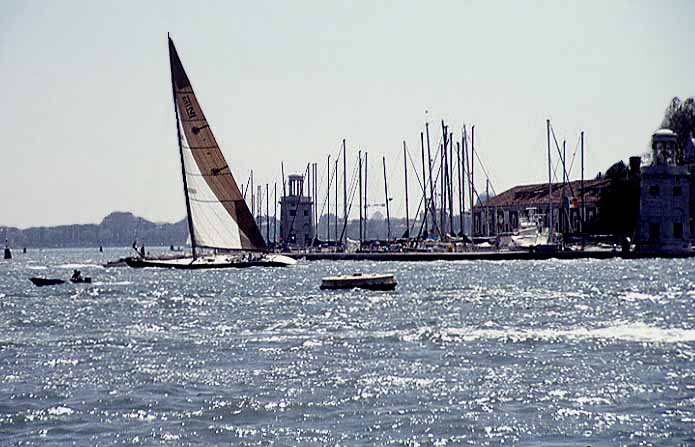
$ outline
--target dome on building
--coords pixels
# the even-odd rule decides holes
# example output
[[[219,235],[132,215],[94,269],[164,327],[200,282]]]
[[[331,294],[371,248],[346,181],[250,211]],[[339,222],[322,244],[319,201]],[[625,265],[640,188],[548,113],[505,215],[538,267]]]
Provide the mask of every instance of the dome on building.
[[[670,129],[666,128],[662,128],[653,133],[653,137],[671,137],[675,138],[677,135]]]

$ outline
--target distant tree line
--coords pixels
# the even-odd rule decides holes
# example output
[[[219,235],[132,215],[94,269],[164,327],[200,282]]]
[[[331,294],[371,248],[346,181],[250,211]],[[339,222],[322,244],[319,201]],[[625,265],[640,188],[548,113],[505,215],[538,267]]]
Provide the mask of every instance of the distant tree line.
[[[671,101],[665,112],[664,117],[661,123],[661,128],[669,128],[677,134],[678,152],[678,158],[682,160],[683,152],[689,138],[692,138],[695,133],[695,99],[692,97],[688,98],[683,101],[678,97],[674,97]]]
[[[17,248],[23,247],[32,248],[60,248],[109,246],[120,247],[128,247],[137,239],[139,245],[143,243],[149,246],[164,246],[175,245],[179,246],[185,244],[188,234],[187,224],[185,219],[173,224],[165,223],[154,223],[126,212],[114,212],[105,217],[100,224],[88,224],[66,225],[47,227],[35,227],[24,229],[20,229],[13,227],[0,227],[0,236],[7,239],[12,247]]]

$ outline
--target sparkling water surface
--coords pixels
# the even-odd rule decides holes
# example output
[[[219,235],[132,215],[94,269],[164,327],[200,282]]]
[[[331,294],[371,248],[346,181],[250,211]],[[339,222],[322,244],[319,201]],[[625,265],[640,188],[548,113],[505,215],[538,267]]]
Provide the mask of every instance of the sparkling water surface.
[[[210,445],[343,446],[548,445],[558,446],[695,445],[695,260],[646,260],[403,262],[301,262],[292,268],[192,271],[100,267],[101,263],[126,255],[126,250],[89,250],[14,251],[15,260],[0,262],[0,445]],[[320,291],[321,276],[358,272],[394,272],[399,284],[395,292]],[[68,278],[74,268],[95,279],[93,284],[36,288],[27,279],[32,276]]]

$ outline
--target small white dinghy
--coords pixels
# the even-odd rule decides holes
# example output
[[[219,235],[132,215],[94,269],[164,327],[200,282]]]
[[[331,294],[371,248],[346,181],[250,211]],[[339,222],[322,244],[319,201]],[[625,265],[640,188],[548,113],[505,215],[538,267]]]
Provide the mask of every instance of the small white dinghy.
[[[397,284],[396,280],[393,274],[370,274],[356,273],[352,275],[345,275],[322,278],[321,289],[346,289],[359,288],[371,290],[394,290]]]

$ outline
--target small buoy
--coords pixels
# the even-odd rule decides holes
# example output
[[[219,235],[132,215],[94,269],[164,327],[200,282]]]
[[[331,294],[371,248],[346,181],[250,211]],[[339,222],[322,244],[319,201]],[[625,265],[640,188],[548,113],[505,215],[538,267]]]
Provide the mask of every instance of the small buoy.
[[[99,252],[102,253],[103,253],[103,248],[100,244],[99,248]]]
[[[23,247],[23,253],[26,254],[27,252],[27,248],[25,247]]]

